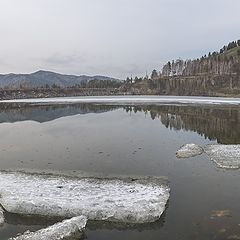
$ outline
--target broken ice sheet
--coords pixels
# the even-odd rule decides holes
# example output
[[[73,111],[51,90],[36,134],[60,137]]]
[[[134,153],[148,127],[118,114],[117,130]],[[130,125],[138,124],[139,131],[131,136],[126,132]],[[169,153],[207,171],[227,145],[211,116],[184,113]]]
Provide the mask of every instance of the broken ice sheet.
[[[68,240],[80,239],[81,236],[82,238],[84,228],[85,228],[87,220],[85,216],[78,216],[80,217],[75,217],[53,225],[44,229],[39,230],[35,232],[31,232],[27,231],[22,235],[12,238],[8,239],[11,240],[59,240],[63,239],[65,240],[70,239]]]
[[[179,158],[188,158],[193,157],[199,155],[203,153],[203,148],[195,144],[187,144],[183,145],[176,153],[176,156]]]
[[[185,144],[187,145],[183,145],[176,153],[177,158],[187,158],[199,155],[204,152],[205,152],[210,159],[211,160],[216,163],[218,167],[222,168],[231,169],[239,169],[240,167],[240,145],[211,145],[207,145],[202,148],[202,147],[195,144]]]
[[[210,159],[216,163],[218,167],[230,169],[239,169],[240,167],[240,145],[206,145],[204,148],[205,153],[207,154]]]
[[[127,179],[115,178],[110,179],[92,178],[76,178],[57,175],[38,174],[24,173],[12,171],[0,171],[0,196],[1,194],[0,202],[6,211],[13,213],[27,215],[37,215],[53,217],[61,217],[65,218],[83,215],[90,220],[102,220],[127,223],[142,223],[153,222],[159,219],[165,209],[166,204],[169,198],[170,190],[166,183],[160,178]]]

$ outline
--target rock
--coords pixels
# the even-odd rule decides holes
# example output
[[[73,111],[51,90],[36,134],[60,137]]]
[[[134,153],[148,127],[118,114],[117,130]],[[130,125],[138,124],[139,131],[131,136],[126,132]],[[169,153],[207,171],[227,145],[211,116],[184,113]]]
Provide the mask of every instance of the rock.
[[[105,178],[69,177],[60,175],[56,175],[25,173],[13,171],[0,171],[0,203],[8,212],[13,213],[27,215],[37,215],[53,217],[61,217],[66,218],[83,215],[90,220],[104,220],[112,222],[140,223],[153,222],[159,219],[163,212],[170,195],[170,190],[166,183],[163,183],[163,179],[150,177],[148,178],[123,179],[119,178]]]
[[[230,210],[214,210],[216,211],[212,211],[210,218],[214,219],[215,218],[230,217],[231,215],[231,214]]]
[[[73,240],[76,239],[76,240],[81,238],[83,234],[83,231],[86,225],[87,219],[85,216],[78,216],[80,217],[75,217],[64,221],[60,223],[54,224],[54,225],[38,231],[34,232],[27,231],[22,235],[12,238],[8,239],[11,240],[60,240],[64,239],[65,240],[69,239]]]
[[[176,156],[179,158],[186,158],[193,157],[199,155],[203,153],[203,148],[195,144],[187,144],[183,145],[176,153]]]

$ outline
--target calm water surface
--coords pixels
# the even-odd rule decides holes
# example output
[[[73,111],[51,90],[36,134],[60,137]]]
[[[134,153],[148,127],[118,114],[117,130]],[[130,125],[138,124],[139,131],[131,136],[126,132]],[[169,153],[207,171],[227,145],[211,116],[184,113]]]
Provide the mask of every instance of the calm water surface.
[[[19,168],[25,168],[63,170],[76,170],[114,174],[144,175],[167,176],[170,182],[171,192],[170,200],[163,216],[157,223],[137,226],[122,226],[99,222],[90,222],[87,227],[86,235],[88,240],[121,240],[158,240],[227,239],[240,239],[240,170],[225,170],[219,168],[204,155],[188,159],[176,159],[175,154],[176,150],[185,143],[194,143],[202,145],[211,143],[228,144],[240,144],[240,109],[236,106],[195,106],[180,105],[176,106],[166,105],[122,106],[116,105],[86,104],[82,103],[67,105],[24,105],[16,104],[1,104],[0,109],[0,169]],[[0,239],[3,240],[27,229],[34,230],[41,228],[49,224],[43,219],[34,220],[8,214],[6,218],[7,222],[0,230]],[[227,212],[226,216],[218,217],[213,211],[223,211]]]

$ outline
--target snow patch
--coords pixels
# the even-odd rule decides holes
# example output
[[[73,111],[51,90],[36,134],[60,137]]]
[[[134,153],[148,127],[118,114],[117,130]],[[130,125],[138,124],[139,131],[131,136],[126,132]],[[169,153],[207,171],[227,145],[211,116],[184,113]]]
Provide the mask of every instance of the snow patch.
[[[187,144],[183,145],[176,153],[176,156],[179,158],[186,158],[193,157],[199,155],[203,153],[203,148],[195,144]]]
[[[163,212],[170,195],[170,188],[158,178],[132,179],[114,179],[86,178],[78,178],[56,175],[36,174],[6,171],[0,171],[0,203],[6,211],[18,214],[30,214],[53,217],[65,217],[65,218],[83,215],[90,220],[103,220],[115,222],[132,223],[140,223],[153,222],[159,219]]]
[[[82,238],[84,228],[85,228],[87,220],[85,216],[78,216],[80,217],[76,217],[66,220],[62,222],[38,231],[34,232],[27,231],[22,235],[18,236],[14,238],[10,238],[9,240],[58,240],[65,239],[63,240],[72,239],[70,240],[77,239],[75,240],[80,239],[81,236]]]

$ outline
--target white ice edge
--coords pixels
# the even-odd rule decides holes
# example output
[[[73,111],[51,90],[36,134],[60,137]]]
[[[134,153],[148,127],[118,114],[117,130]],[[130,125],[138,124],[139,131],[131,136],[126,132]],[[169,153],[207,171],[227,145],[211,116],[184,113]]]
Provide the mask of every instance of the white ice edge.
[[[141,223],[154,222],[160,218],[164,210],[170,195],[170,190],[168,186],[160,181],[152,181],[148,179],[131,180],[115,179],[83,178],[73,178],[60,176],[14,172],[6,172],[2,171],[0,174],[0,203],[6,211],[18,214],[29,214],[54,217],[62,217],[66,218],[83,215],[90,220],[103,220],[115,222],[132,223]]]
[[[67,97],[45,98],[21,99],[5,100],[1,100],[0,103],[21,103],[44,104],[71,103],[121,103],[125,104],[130,103],[135,104],[142,103],[177,104],[205,104],[209,105],[213,104],[223,104],[240,105],[240,98],[235,98],[213,97],[209,97],[179,96],[105,96],[101,97]]]
[[[204,151],[207,155],[218,167],[228,169],[239,169],[240,167],[240,145],[223,145],[219,144],[219,145],[215,144],[211,144],[207,145],[202,148],[199,146],[195,144],[187,144],[183,146],[176,153],[177,157],[183,158],[187,158],[195,156],[201,154]],[[202,149],[202,152],[200,150],[198,154],[198,150]]]
[[[84,216],[78,216],[80,217],[75,217],[53,225],[44,229],[39,230],[35,232],[30,232],[28,231],[21,235],[13,238],[8,239],[10,240],[51,240],[70,239],[68,238],[75,239],[79,239],[82,235],[87,222],[87,218]]]
[[[3,225],[5,220],[4,215],[4,211],[0,205],[0,226]]]

